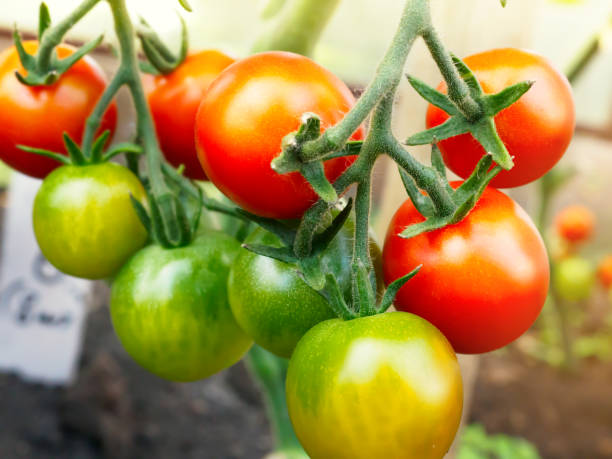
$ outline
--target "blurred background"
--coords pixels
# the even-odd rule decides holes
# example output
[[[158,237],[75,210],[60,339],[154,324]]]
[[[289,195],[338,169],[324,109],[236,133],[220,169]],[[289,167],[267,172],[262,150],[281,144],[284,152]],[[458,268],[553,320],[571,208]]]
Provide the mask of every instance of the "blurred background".
[[[548,57],[558,68],[580,70],[573,82],[578,114],[577,132],[571,147],[555,171],[566,178],[554,192],[545,194],[547,183],[536,183],[510,192],[539,222],[550,246],[554,272],[553,297],[530,332],[506,349],[479,357],[462,358],[467,397],[463,430],[452,454],[460,458],[612,458],[612,299],[606,282],[597,281],[598,265],[612,250],[612,179],[612,2],[608,0],[510,0],[504,10],[496,0],[436,0],[432,2],[436,25],[449,49],[461,56],[501,46],[530,48]],[[117,342],[108,318],[108,287],[98,282],[88,300],[81,352],[74,376],[68,384],[44,384],[10,371],[0,374],[0,458],[123,458],[262,458],[271,450],[272,440],[259,393],[241,364],[207,380],[190,384],[166,383],[136,366]],[[358,92],[371,79],[395,29],[403,4],[401,0],[345,0],[336,12],[315,53],[315,59],[339,75]],[[242,0],[190,0],[194,13],[180,12],[187,19],[192,49],[219,48],[236,56],[247,55],[255,37],[269,25],[261,17],[268,1]],[[376,172],[375,226],[381,240],[391,215],[406,197],[395,168],[381,160]],[[105,44],[94,55],[110,73],[114,69],[112,20],[104,2],[71,31],[69,38],[79,43],[105,32]],[[178,44],[180,29],[177,1],[128,0],[133,16],[142,15],[170,43]],[[0,1],[0,50],[10,46],[13,24],[26,34],[36,31],[38,0]],[[395,109],[395,129],[399,139],[424,128],[425,103],[403,82]],[[594,218],[592,235],[577,243],[567,243],[553,226],[554,217],[569,205],[583,206]],[[441,78],[421,43],[417,43],[406,70],[434,86]],[[47,0],[53,19],[62,18],[79,2],[75,0]],[[126,97],[119,101],[124,107],[120,131],[126,137],[133,128]],[[416,148],[415,155],[427,162],[428,150]],[[5,169],[0,178],[4,190],[11,180]],[[47,360],[54,359],[33,342],[31,346]]]

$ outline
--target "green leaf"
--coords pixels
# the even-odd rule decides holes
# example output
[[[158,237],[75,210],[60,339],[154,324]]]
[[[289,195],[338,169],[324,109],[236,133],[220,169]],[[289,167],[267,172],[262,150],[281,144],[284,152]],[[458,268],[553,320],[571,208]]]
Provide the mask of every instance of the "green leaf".
[[[407,75],[408,81],[421,97],[435,106],[443,110],[451,116],[459,114],[459,112],[455,105],[451,102],[448,96],[427,85],[426,83],[410,75]]]
[[[421,132],[413,135],[407,139],[405,143],[409,146],[431,144],[459,135],[464,134],[470,131],[470,123],[461,116],[463,115],[458,115],[450,118],[443,123],[439,125]]]
[[[383,296],[378,312],[382,313],[388,310],[391,306],[397,294],[402,287],[419,272],[423,265],[419,265],[413,270],[409,273],[401,277],[390,284],[387,288]]]
[[[39,41],[42,39],[44,32],[48,29],[51,24],[51,19],[49,9],[47,5],[43,2],[41,2],[39,10],[39,18],[38,37]]]
[[[510,106],[520,99],[533,85],[536,81],[524,81],[508,87],[497,93],[492,95],[488,95],[484,97],[484,104],[485,114],[489,116],[494,116],[501,111]]]

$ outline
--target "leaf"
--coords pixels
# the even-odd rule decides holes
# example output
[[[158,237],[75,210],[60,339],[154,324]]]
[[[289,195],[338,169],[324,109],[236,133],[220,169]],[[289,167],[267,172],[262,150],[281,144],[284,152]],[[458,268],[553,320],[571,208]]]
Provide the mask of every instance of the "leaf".
[[[49,9],[47,5],[43,2],[41,2],[39,10],[39,18],[38,37],[39,41],[41,41],[44,33],[49,27],[51,24],[51,19]]]
[[[382,313],[388,310],[392,304],[397,294],[402,287],[419,272],[423,265],[419,265],[413,270],[409,273],[401,277],[390,284],[387,288],[384,294],[379,308],[377,312]]]
[[[408,81],[421,97],[435,106],[443,110],[451,116],[459,114],[459,112],[455,105],[451,102],[448,96],[427,85],[426,83],[410,75],[407,75]]]
[[[410,146],[418,145],[431,144],[459,135],[464,134],[470,131],[470,123],[461,116],[463,115],[458,115],[450,118],[443,123],[439,125],[421,132],[413,135],[407,139],[405,143]]]

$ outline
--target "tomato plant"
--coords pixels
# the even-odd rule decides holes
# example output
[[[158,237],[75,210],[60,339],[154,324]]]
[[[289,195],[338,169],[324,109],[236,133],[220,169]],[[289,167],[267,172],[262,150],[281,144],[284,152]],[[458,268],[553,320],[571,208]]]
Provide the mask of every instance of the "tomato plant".
[[[113,282],[110,305],[113,325],[124,348],[143,367],[163,378],[175,381],[193,381],[207,377],[237,362],[251,346],[252,342],[237,325],[229,307],[227,295],[227,278],[230,265],[240,248],[239,244],[232,238],[221,233],[211,232],[194,240],[189,246],[172,249],[166,249],[155,244],[139,251],[123,268]]]
[[[92,58],[85,56],[79,60],[53,84],[46,86],[25,86],[16,77],[14,72],[25,73],[14,45],[0,54],[0,159],[14,169],[33,177],[43,178],[61,164],[57,161],[18,149],[17,145],[25,145],[65,153],[62,134],[66,133],[78,143],[82,140],[86,120],[107,85],[107,80],[102,70]],[[108,129],[114,132],[117,115],[116,105],[112,103],[105,112],[99,127],[100,132]],[[57,49],[57,57],[64,58],[74,53],[74,48],[67,45],[59,45]],[[27,52],[36,52],[39,43],[33,41],[27,41],[22,44]]]
[[[464,61],[476,75],[485,93],[493,93],[524,80],[536,81],[533,87],[518,101],[497,115],[495,121],[499,134],[515,163],[513,169],[501,172],[490,182],[493,187],[503,188],[521,186],[536,180],[550,170],[564,154],[573,135],[575,120],[575,109],[571,89],[566,77],[553,67],[545,58],[532,52],[511,48],[491,50],[467,57]],[[446,165],[460,177],[467,178],[486,151],[469,133],[443,140],[439,143]],[[438,126],[449,118],[447,112],[431,104],[427,110],[426,127]],[[438,89],[445,91],[447,86],[443,82]]]
[[[307,284],[298,274],[296,266],[243,250],[232,265],[228,281],[229,301],[236,320],[242,328],[257,344],[282,357],[290,357],[298,341],[308,330],[321,321],[336,317],[326,300]],[[354,222],[349,221],[322,255],[322,262],[328,270],[335,274],[346,298],[350,298],[351,284],[350,259]],[[263,243],[280,247],[280,241],[273,234],[257,228],[245,241],[246,244]],[[374,260],[380,271],[380,249],[372,239],[370,247]]]
[[[440,329],[458,353],[483,353],[505,346],[525,332],[536,319],[545,301],[549,284],[549,270],[548,259],[543,242],[533,223],[523,209],[504,193],[488,187],[470,213],[461,222],[408,239],[401,238],[399,234],[406,226],[424,220],[411,201],[407,201],[398,209],[389,226],[383,251],[383,266],[385,281],[389,283],[412,270],[416,265],[423,264],[421,271],[398,292],[394,305],[399,309],[414,313],[428,320]]]
[[[595,216],[591,210],[584,206],[580,205],[573,205],[565,208],[560,211],[555,218],[555,228],[560,237],[571,243],[583,242],[591,238],[593,234],[595,225]]]
[[[147,239],[147,233],[137,216],[130,199],[130,195],[145,203],[145,190],[134,174],[122,166],[110,162],[93,165],[81,166],[66,165],[52,171],[43,182],[35,198],[33,212],[33,227],[40,249],[49,262],[61,271],[74,276],[95,279],[109,278],[119,270],[129,257],[144,245]]]
[[[417,316],[402,312],[392,313],[346,321],[335,319],[323,322],[310,330],[298,344],[290,361],[287,379],[287,398],[290,417],[296,433],[306,452],[313,458],[416,458],[423,459],[443,457],[452,443],[460,421],[463,401],[461,376],[456,356],[448,342],[434,326]]]
[[[191,54],[175,69],[171,73],[155,76],[147,75],[144,79],[145,88],[150,109],[155,122],[156,130],[162,151],[169,162],[176,167],[184,165],[184,173],[187,177],[203,181],[206,177],[198,160],[194,137],[195,119],[198,108],[209,86],[222,70],[234,62],[234,59],[219,51],[213,50],[205,50]]]
[[[318,198],[303,177],[296,173],[280,175],[270,167],[270,163],[280,152],[283,138],[299,127],[302,113],[314,112],[321,118],[323,130],[339,121],[354,104],[354,98],[347,86],[334,75],[306,57],[284,52],[265,52],[243,59],[224,70],[211,85],[198,111],[196,122],[196,140],[199,157],[205,172],[212,182],[233,201],[250,212],[266,217],[285,219],[299,218]],[[347,168],[351,160],[344,158],[337,158],[325,162],[326,177],[332,182]],[[352,138],[360,139],[363,133],[359,129]]]

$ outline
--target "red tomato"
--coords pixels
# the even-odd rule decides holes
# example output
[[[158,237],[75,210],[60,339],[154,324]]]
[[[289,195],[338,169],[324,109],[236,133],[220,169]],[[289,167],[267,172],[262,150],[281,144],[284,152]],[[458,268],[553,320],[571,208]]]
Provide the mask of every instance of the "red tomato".
[[[270,163],[280,153],[282,138],[299,128],[301,115],[306,112],[316,113],[322,119],[322,129],[327,128],[341,120],[354,104],[353,95],[346,85],[334,75],[308,58],[288,52],[264,52],[241,60],[227,68],[210,87],[199,109],[196,121],[196,140],[199,158],[208,177],[220,190],[241,207],[260,216],[283,219],[299,218],[318,198],[308,183],[297,173],[281,175],[272,170]],[[325,162],[326,177],[333,182],[348,166],[353,159],[339,158]],[[352,139],[360,139],[363,133],[359,130]]]
[[[491,182],[492,186],[500,188],[521,186],[539,178],[552,168],[564,154],[572,138],[575,124],[575,110],[572,92],[566,77],[541,56],[527,51],[509,48],[491,50],[468,57],[464,61],[472,70],[480,82],[485,93],[496,93],[508,86],[527,80],[535,81],[533,87],[514,104],[501,112],[494,118],[500,136],[514,160],[515,164],[511,170],[499,173]],[[447,166],[458,175],[464,178],[468,177],[485,151],[469,133],[441,141],[439,146]],[[448,119],[448,113],[430,104],[425,121],[427,128],[435,127]],[[445,92],[447,85],[441,84],[438,89]]]
[[[565,240],[573,243],[582,242],[589,239],[593,235],[595,224],[595,216],[591,210],[582,205],[573,205],[565,208],[556,215],[555,220],[555,227],[558,234]]]
[[[16,49],[12,46],[0,55],[0,159],[14,169],[33,177],[43,178],[61,164],[57,161],[18,149],[19,144],[46,149],[66,154],[62,136],[64,132],[68,133],[77,143],[81,142],[86,120],[107,85],[107,80],[101,68],[92,58],[85,56],[76,63],[52,85],[35,87],[27,86],[19,82],[15,76],[15,72],[26,73],[21,64]],[[109,129],[113,132],[116,125],[117,111],[115,103],[112,103],[104,115],[99,132]],[[74,48],[66,45],[61,45],[57,47],[58,58],[65,58],[74,52]],[[28,41],[23,43],[27,52],[34,53],[38,47],[38,42]]]
[[[609,289],[612,285],[612,255],[608,255],[599,263],[597,272],[599,280],[602,286]]]
[[[184,175],[190,178],[204,181],[206,177],[197,157],[194,135],[195,118],[198,108],[209,86],[222,70],[234,62],[232,58],[218,51],[212,50],[205,50],[189,55],[181,65],[169,74],[157,76],[146,75],[144,80],[149,104],[154,121],[161,148],[168,162],[177,167],[182,164],[185,166]]]
[[[421,234],[411,239],[404,239],[397,235],[409,225],[425,220],[408,199],[395,214],[388,229],[383,254],[383,272],[387,284],[413,270],[416,266],[423,264],[422,270],[400,290],[394,303],[398,309],[419,315],[438,327],[459,353],[483,353],[505,346],[526,331],[537,317],[546,299],[550,277],[548,257],[542,240],[533,223],[523,209],[505,194],[492,188],[487,188],[475,207],[461,222],[441,229]]]

